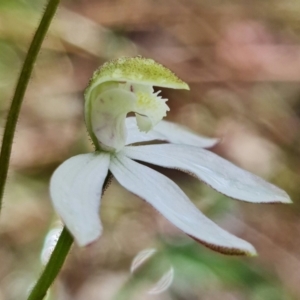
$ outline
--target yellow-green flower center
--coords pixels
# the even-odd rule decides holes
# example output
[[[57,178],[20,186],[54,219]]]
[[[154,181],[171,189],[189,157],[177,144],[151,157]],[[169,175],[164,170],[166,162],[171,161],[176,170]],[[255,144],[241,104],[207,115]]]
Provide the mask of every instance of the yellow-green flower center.
[[[126,142],[126,134],[125,121],[126,115],[130,112],[135,112],[139,129],[146,132],[150,130],[165,116],[169,108],[165,103],[167,100],[158,96],[159,92],[154,93],[153,86],[188,89],[187,85],[168,69],[152,60],[139,57],[133,58],[123,58],[106,63],[100,69],[95,72],[85,93],[85,112],[87,128],[97,149],[114,152],[122,149]]]

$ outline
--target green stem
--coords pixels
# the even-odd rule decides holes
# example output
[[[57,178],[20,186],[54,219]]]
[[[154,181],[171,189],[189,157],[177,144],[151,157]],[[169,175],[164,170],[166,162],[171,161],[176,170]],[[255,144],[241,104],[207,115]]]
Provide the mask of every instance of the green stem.
[[[42,300],[45,296],[49,288],[53,282],[60,270],[64,262],[73,242],[73,238],[65,227],[64,228],[59,238],[55,248],[41,276],[31,292],[27,300]]]
[[[60,0],[49,0],[49,1],[41,21],[32,41],[26,57],[24,63],[16,88],[8,115],[5,127],[1,150],[0,159],[0,212],[2,205],[2,201],[8,170],[11,153],[13,139],[18,118],[23,99],[35,62],[43,41],[59,4]]]

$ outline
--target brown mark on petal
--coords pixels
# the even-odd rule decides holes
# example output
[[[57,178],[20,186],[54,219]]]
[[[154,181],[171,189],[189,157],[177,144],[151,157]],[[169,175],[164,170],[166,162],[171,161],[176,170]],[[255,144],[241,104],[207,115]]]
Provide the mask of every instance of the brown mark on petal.
[[[188,170],[183,169],[174,167],[173,169],[183,172],[201,181],[202,181],[196,174]]]
[[[251,256],[251,254],[246,252],[246,251],[236,248],[230,248],[214,245],[201,240],[194,237],[188,234],[189,238],[190,237],[197,242],[202,244],[207,247],[213,250],[222,254],[228,255],[245,256]]]
[[[111,184],[114,177],[113,176],[111,172],[109,171],[105,179],[103,186],[102,193],[102,197],[107,190]]]

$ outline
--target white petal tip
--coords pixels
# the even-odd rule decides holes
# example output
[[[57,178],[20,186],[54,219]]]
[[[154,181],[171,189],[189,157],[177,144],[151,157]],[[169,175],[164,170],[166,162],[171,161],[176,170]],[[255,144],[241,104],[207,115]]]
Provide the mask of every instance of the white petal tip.
[[[290,199],[285,199],[283,200],[282,200],[274,202],[274,204],[293,204],[293,201]]]
[[[292,204],[293,202],[289,196],[286,197],[286,198],[281,201],[281,203],[288,204]]]
[[[269,204],[292,204],[293,202],[290,197],[286,194],[285,196],[277,197],[279,198],[274,197],[275,200],[274,201],[270,200],[261,202],[258,202],[264,204],[264,203]]]
[[[182,89],[189,90],[190,90],[190,88],[188,84],[185,84],[182,88]]]
[[[208,145],[202,148],[210,148],[215,146],[221,142],[223,140],[219,138],[210,138],[210,143],[206,144]]]
[[[250,257],[254,257],[258,256],[258,254],[255,248],[250,244],[248,245],[250,246],[249,249],[245,250],[244,255]]]
[[[88,235],[86,235],[80,238],[75,236],[75,238],[76,242],[79,247],[87,247],[93,244],[99,239],[102,234],[102,228],[101,230],[96,233],[96,231],[92,236],[91,233],[88,237]]]
[[[255,249],[254,248],[254,252],[248,253],[246,253],[246,256],[253,257],[259,256],[258,255]]]

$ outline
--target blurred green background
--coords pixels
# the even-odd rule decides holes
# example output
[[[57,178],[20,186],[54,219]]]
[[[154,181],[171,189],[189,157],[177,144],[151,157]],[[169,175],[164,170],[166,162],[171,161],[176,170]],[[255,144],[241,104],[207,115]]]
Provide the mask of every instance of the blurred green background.
[[[92,147],[83,122],[83,91],[93,71],[104,62],[115,57],[140,55],[153,58],[171,69],[190,85],[191,91],[163,90],[163,96],[169,99],[170,112],[166,118],[189,127],[200,134],[221,138],[221,142],[211,150],[276,184],[287,191],[294,200],[294,205],[265,205],[241,203],[222,196],[196,180],[177,171],[162,171],[176,181],[201,210],[224,228],[254,244],[260,255],[256,258],[226,257],[205,248],[181,233],[148,205],[113,182],[103,198],[100,212],[105,232],[98,242],[84,250],[74,246],[59,277],[53,287],[48,299],[101,300],[119,299],[200,300],[281,300],[300,299],[300,222],[299,218],[300,170],[300,1],[262,0],[245,1],[169,0],[64,0],[61,5],[44,43],[32,76],[18,124],[0,224],[0,300],[22,300],[42,270],[41,255],[45,237],[50,229],[59,227],[49,199],[48,186],[51,174],[58,165],[70,156],[91,151]],[[21,66],[46,2],[35,0],[1,0],[0,5],[0,123],[3,131],[6,115]],[[140,251],[147,254],[136,266]]]

